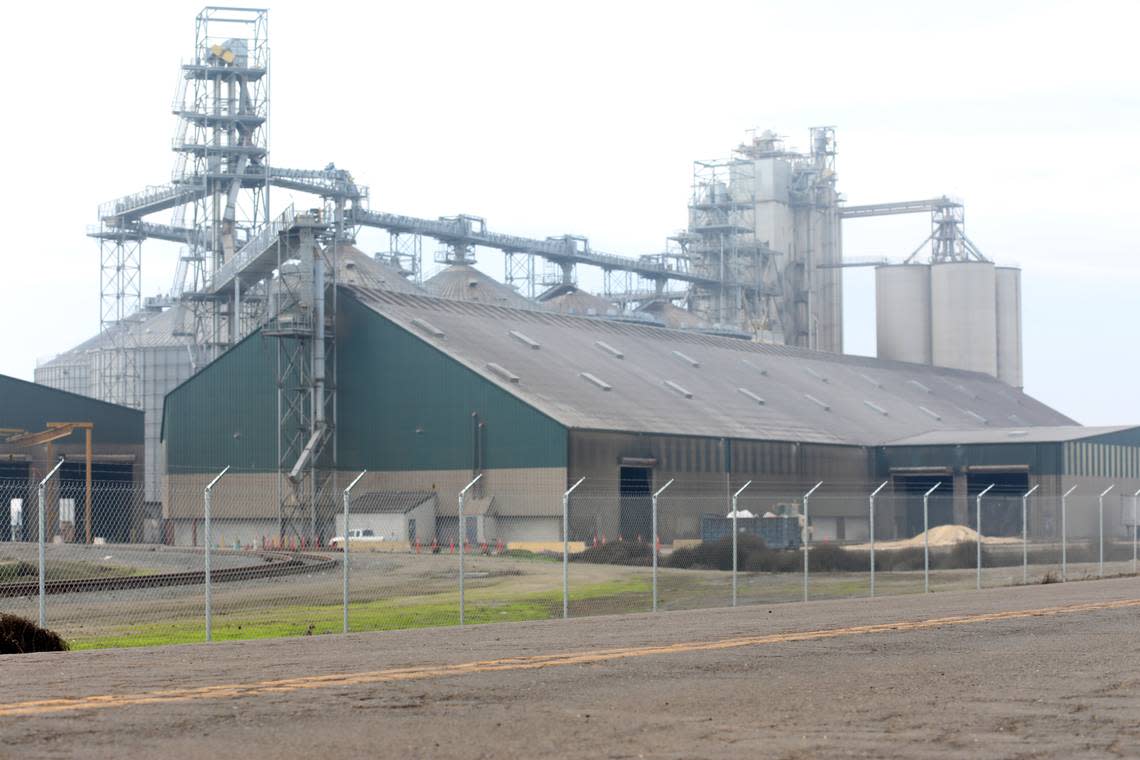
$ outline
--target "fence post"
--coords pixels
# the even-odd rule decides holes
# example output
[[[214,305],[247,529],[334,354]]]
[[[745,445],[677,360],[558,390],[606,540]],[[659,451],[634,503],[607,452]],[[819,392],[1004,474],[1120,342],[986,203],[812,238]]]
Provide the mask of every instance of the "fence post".
[[[889,481],[884,481],[879,487],[872,492],[869,498],[869,522],[870,544],[870,596],[873,598],[875,594],[875,533],[874,510],[875,498],[879,492],[889,484]]]
[[[1035,484],[1022,498],[1022,537],[1023,561],[1022,565],[1023,569],[1023,585],[1028,583],[1027,569],[1028,565],[1027,546],[1028,535],[1027,526],[1027,506],[1028,498],[1038,489],[1040,484]]]
[[[1061,498],[1061,534],[1062,542],[1061,546],[1062,552],[1062,560],[1061,564],[1062,572],[1062,582],[1067,581],[1067,526],[1066,522],[1067,512],[1067,499],[1078,487],[1074,485],[1064,493]]]
[[[653,549],[652,554],[652,611],[656,612],[658,607],[658,496],[671,486],[674,480],[670,479],[667,483],[658,490],[653,493],[651,502],[652,510],[652,514],[651,537]]]
[[[977,536],[976,545],[976,590],[981,590],[982,550],[982,534],[981,509],[982,499],[996,484],[992,484],[977,495],[976,510],[976,532]]]
[[[212,587],[211,564],[211,510],[212,490],[215,486],[229,470],[231,466],[227,465],[204,489],[204,545],[205,549],[204,560],[205,608],[206,642],[212,641]]]
[[[803,602],[808,601],[809,593],[808,589],[809,571],[809,557],[810,541],[809,518],[809,502],[810,496],[824,483],[820,481],[807,492],[803,498],[804,513],[803,540]]]
[[[928,497],[941,485],[940,481],[924,494],[923,499],[924,555],[924,593],[929,593],[929,536],[928,513]]]
[[[732,530],[733,534],[732,547],[732,598],[731,596],[732,607],[737,607],[737,584],[738,562],[738,535],[737,522],[738,514],[737,500],[740,494],[751,485],[751,479],[732,495]]]
[[[563,494],[563,523],[562,527],[563,539],[562,573],[563,593],[563,620],[568,619],[569,588],[568,583],[568,531],[569,497],[573,492],[586,478],[582,477]]]
[[[466,493],[482,478],[481,472],[459,492],[458,501],[459,545],[459,625],[463,626],[465,622],[465,547],[466,537],[464,507]]]
[[[349,633],[349,593],[350,557],[349,547],[350,539],[350,492],[368,471],[363,469],[356,478],[343,490],[343,515],[344,519],[343,534],[343,598],[342,602],[343,614],[343,633]]]
[[[1098,577],[1103,577],[1104,563],[1104,496],[1115,488],[1115,483],[1103,491],[1098,498],[1099,509],[1098,514],[1099,548]]]
[[[1135,576],[1137,572],[1137,499],[1140,498],[1140,489],[1133,494],[1133,547],[1132,572]]]
[[[40,627],[46,627],[46,500],[47,484],[63,464],[64,460],[62,456],[56,464],[39,483],[38,490],[38,526],[39,530],[38,541],[38,622]]]

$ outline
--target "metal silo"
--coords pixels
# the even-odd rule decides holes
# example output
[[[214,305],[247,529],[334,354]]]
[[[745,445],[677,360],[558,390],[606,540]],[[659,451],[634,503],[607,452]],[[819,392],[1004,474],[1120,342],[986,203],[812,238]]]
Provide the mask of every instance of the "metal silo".
[[[876,304],[877,354],[879,358],[917,363],[930,364],[932,359],[931,314],[931,267],[924,263],[876,267]]]
[[[997,329],[995,267],[991,262],[968,261],[931,264],[931,324],[933,365],[987,373],[997,377]]]
[[[1021,270],[1015,267],[995,267],[996,287],[996,305],[997,375],[1000,380],[1016,388],[1023,387],[1021,305]]]

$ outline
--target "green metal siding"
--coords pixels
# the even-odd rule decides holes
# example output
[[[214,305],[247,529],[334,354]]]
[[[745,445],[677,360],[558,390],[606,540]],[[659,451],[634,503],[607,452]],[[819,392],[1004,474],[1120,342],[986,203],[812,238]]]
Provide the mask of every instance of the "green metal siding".
[[[261,472],[276,471],[277,445],[276,341],[253,333],[190,379],[167,394],[164,405],[163,434],[167,455],[167,471],[172,472],[214,472],[228,465],[238,470]]]
[[[1053,475],[1062,473],[1062,458],[1063,446],[1059,443],[1045,443],[1035,444],[1022,443],[1018,444],[986,444],[943,446],[906,446],[881,448],[877,450],[877,476],[886,477],[892,468],[921,467],[947,467],[958,470],[970,466],[1028,465],[1032,473],[1044,475]]]
[[[338,311],[338,457],[341,469],[400,470],[473,469],[475,459],[474,413],[484,425],[482,437],[483,465],[486,469],[565,467],[567,460],[567,430],[561,425],[427,343],[343,294]]]
[[[0,428],[15,428],[36,432],[44,429],[47,422],[90,422],[94,423],[93,442],[98,443],[142,445],[144,434],[144,417],[143,412],[11,377],[0,375]],[[75,440],[81,440],[81,434],[75,434]]]

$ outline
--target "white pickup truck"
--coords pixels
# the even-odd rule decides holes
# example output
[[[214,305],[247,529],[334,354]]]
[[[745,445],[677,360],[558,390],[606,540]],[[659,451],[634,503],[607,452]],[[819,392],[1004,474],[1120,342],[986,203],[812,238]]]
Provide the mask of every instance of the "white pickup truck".
[[[363,544],[384,542],[384,536],[377,536],[372,529],[350,529],[349,534],[349,539],[352,544]],[[345,541],[344,536],[337,536],[330,539],[328,543],[329,548],[335,550],[343,550]]]

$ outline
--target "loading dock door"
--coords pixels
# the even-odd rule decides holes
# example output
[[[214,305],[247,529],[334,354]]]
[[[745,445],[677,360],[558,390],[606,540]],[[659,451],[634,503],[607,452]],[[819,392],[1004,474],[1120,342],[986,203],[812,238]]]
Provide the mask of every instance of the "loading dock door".
[[[652,477],[650,468],[630,467],[620,467],[620,537],[629,541],[640,539],[644,541],[651,541],[652,521],[651,492]]]

